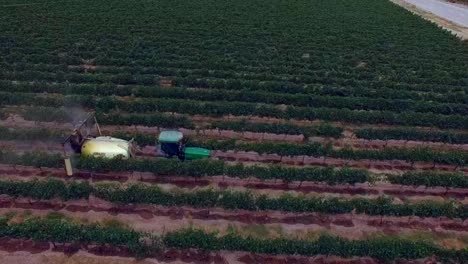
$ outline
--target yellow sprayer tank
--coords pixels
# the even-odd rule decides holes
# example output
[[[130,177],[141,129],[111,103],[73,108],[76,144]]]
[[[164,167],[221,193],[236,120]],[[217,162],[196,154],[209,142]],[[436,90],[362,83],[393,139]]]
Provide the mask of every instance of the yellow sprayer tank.
[[[113,158],[119,156],[127,160],[131,155],[131,143],[128,141],[120,139],[107,136],[101,136],[95,138],[87,139],[83,144],[81,148],[82,156],[102,157],[107,158]]]

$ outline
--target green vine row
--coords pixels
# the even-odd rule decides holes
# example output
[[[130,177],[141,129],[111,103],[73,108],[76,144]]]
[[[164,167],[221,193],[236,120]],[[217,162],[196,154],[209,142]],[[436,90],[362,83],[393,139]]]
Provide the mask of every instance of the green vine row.
[[[193,248],[205,251],[214,251],[227,250],[278,255],[301,255],[305,256],[324,255],[333,255],[345,257],[362,256],[369,256],[384,261],[390,261],[400,259],[418,259],[432,256],[436,256],[440,261],[462,263],[468,256],[468,250],[457,250],[445,249],[428,242],[392,237],[383,237],[352,241],[326,234],[321,236],[314,240],[302,240],[287,238],[261,239],[249,236],[245,237],[240,235],[234,230],[223,236],[193,228],[187,228],[161,235],[146,234],[118,225],[108,225],[101,223],[80,223],[60,216],[50,215],[42,218],[36,217],[30,217],[21,222],[10,222],[11,216],[4,215],[0,217],[0,237],[27,239],[57,243],[110,245],[127,247],[132,254],[139,258],[151,257],[167,249],[189,249]]]
[[[91,185],[87,182],[79,182],[69,181],[65,183],[59,180],[51,179],[44,181],[0,181],[0,194],[6,194],[12,196],[30,197],[37,199],[45,199],[60,198],[64,200],[83,198],[87,199],[91,195],[112,202],[126,204],[151,204],[167,206],[189,206],[197,208],[222,208],[230,210],[240,209],[252,211],[262,211],[269,210],[298,213],[313,212],[329,214],[335,214],[354,213],[371,215],[394,216],[442,217],[468,219],[468,205],[451,201],[445,202],[426,201],[414,203],[395,203],[392,199],[384,197],[374,198],[349,198],[293,196],[289,194],[285,194],[277,198],[264,195],[255,195],[248,191],[215,190],[211,189],[192,191],[182,191],[164,190],[154,185],[133,184],[126,186],[115,184],[101,184]]]
[[[286,119],[337,121],[352,123],[383,124],[439,127],[440,128],[468,128],[468,117],[457,115],[443,115],[428,113],[420,113],[412,112],[396,113],[388,111],[375,111],[351,110],[344,108],[302,107],[288,106],[283,110],[275,105],[268,104],[212,101],[208,102],[180,99],[142,99],[124,100],[113,97],[101,97],[95,100],[90,96],[82,96],[76,95],[47,97],[21,93],[13,94],[2,92],[0,96],[0,102],[7,105],[53,106],[58,107],[64,106],[71,107],[75,106],[80,107],[95,108],[99,111],[107,112],[113,110],[137,113],[160,112],[174,112],[193,115],[199,114],[216,117],[220,117],[228,115],[245,116],[251,115],[265,117],[270,117]]]
[[[468,188],[468,176],[466,176],[461,173],[451,173],[429,172],[407,172],[400,176],[394,175],[387,175],[387,178],[390,183],[397,184],[408,185],[421,186],[434,187],[438,186],[445,187]]]
[[[37,92],[42,93],[46,92],[67,95],[82,95],[105,96],[113,95],[124,96],[133,96],[147,98],[160,98],[185,99],[207,101],[250,102],[272,104],[282,104],[294,106],[305,107],[345,108],[353,110],[369,110],[390,111],[399,113],[409,111],[449,115],[453,114],[464,115],[468,114],[468,106],[464,104],[437,103],[424,101],[377,99],[361,97],[319,96],[316,95],[273,93],[243,90],[240,91],[236,90],[232,91],[216,89],[192,90],[180,87],[175,87],[168,89],[157,87],[137,86],[126,88],[118,87],[111,84],[105,86],[104,89],[81,89],[81,87],[72,86],[68,89],[64,89],[63,86],[47,86],[45,90],[39,90],[33,85],[9,85],[4,82],[0,82],[0,91],[23,93]]]
[[[427,141],[440,142],[452,144],[468,144],[468,133],[457,132],[441,131],[437,131],[421,130],[413,128],[394,128],[390,129],[368,128],[356,130],[355,133],[358,138],[374,140],[372,139],[389,140],[406,140]]]
[[[102,172],[109,171],[142,171],[151,172],[157,175],[174,175],[194,177],[226,175],[231,177],[246,178],[253,177],[264,180],[271,179],[279,179],[286,182],[295,181],[307,181],[326,182],[330,184],[348,183],[350,184],[371,181],[372,179],[368,171],[359,169],[344,168],[339,170],[329,167],[308,167],[300,168],[276,166],[246,166],[240,163],[231,165],[223,161],[215,160],[198,160],[187,162],[182,162],[176,159],[167,159],[163,158],[153,159],[134,159],[130,160],[87,158],[77,158],[73,160],[76,168]],[[21,155],[0,149],[0,163],[24,165],[29,166],[58,168],[63,166],[63,158],[58,154],[52,154],[32,152],[28,152]]]
[[[376,160],[402,160],[410,162],[414,162],[418,161],[465,166],[468,162],[468,152],[464,151],[441,151],[425,147],[415,148],[385,148],[380,150],[364,149],[353,149],[349,148],[335,149],[330,144],[315,143],[301,144],[267,142],[243,143],[239,143],[234,140],[212,140],[192,139],[186,144],[191,145],[196,145],[211,149],[227,151],[227,150],[248,151],[254,151],[263,154],[277,154],[283,156],[292,156],[303,155],[319,157],[329,157],[353,160],[367,159]]]
[[[206,125],[195,125],[191,119],[185,115],[174,115],[162,113],[141,114],[131,113],[106,113],[98,111],[96,116],[100,124],[105,125],[131,125],[154,126],[167,128],[208,129],[217,129],[232,130],[238,132],[246,132],[268,133],[283,134],[298,135],[302,134],[306,137],[315,136],[320,136],[338,138],[342,137],[343,129],[328,123],[321,123],[317,125],[309,126],[300,126],[286,122],[271,124],[255,123],[244,120],[238,121],[214,121]],[[70,122],[70,113],[64,109],[56,109],[45,107],[38,107],[33,109],[28,107],[20,111],[23,117],[28,120],[48,122],[56,121],[57,122]]]

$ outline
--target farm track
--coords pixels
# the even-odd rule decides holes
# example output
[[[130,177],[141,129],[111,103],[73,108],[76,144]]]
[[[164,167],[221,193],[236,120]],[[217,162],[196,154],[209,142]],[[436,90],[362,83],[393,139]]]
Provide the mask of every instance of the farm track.
[[[16,198],[5,195],[0,195],[0,208],[9,209],[39,210],[60,212],[60,211],[81,213],[104,212],[114,216],[121,214],[130,215],[138,215],[142,221],[147,220],[156,221],[158,217],[168,217],[173,220],[182,219],[194,219],[206,221],[212,220],[221,221],[219,220],[248,224],[258,224],[311,225],[315,225],[329,230],[333,224],[336,230],[345,229],[351,230],[365,227],[370,230],[394,233],[401,229],[407,229],[440,233],[455,232],[459,235],[468,235],[468,221],[459,219],[435,218],[381,216],[374,216],[362,214],[330,214],[308,213],[289,213],[277,211],[263,211],[229,210],[213,208],[173,207],[150,205],[125,204],[112,203],[95,198],[68,201],[52,200],[37,200],[25,198]]]
[[[407,198],[419,200],[424,199],[435,199],[439,200],[454,199],[467,203],[468,193],[467,189],[459,188],[454,188],[434,187],[428,188],[421,186],[406,186],[383,183],[379,183],[375,185],[370,185],[366,183],[350,185],[331,185],[309,182],[298,182],[284,183],[280,181],[268,180],[259,180],[254,178],[244,179],[220,176],[193,178],[195,177],[173,176],[161,176],[150,173],[139,172],[93,173],[82,170],[80,171],[75,171],[72,177],[66,176],[64,169],[58,168],[38,168],[26,166],[0,164],[0,174],[7,178],[27,180],[36,178],[55,177],[62,179],[76,179],[85,180],[93,182],[106,181],[115,181],[123,183],[128,183],[141,182],[153,184],[169,184],[184,188],[193,188],[211,186],[215,186],[221,189],[234,188],[244,188],[261,191],[262,193],[293,192],[308,194],[312,194],[350,196],[364,196],[368,197],[384,195],[395,197],[402,199]]]
[[[453,150],[468,151],[468,144],[452,144],[436,142],[401,140],[369,140],[356,138],[352,130],[348,130],[343,133],[345,137],[336,139],[331,137],[321,137],[315,136],[311,137],[307,140],[303,135],[296,135],[250,132],[246,131],[240,132],[230,130],[212,129],[192,129],[180,128],[178,129],[186,135],[195,136],[201,136],[205,138],[220,139],[232,139],[256,142],[282,142],[302,144],[308,142],[316,142],[324,144],[330,143],[337,148],[351,147],[355,149],[383,149],[388,147],[403,148],[412,148],[425,147],[440,150]],[[37,122],[25,120],[18,116],[5,120],[0,120],[0,126],[16,128],[36,128],[40,127],[48,129],[72,129],[72,126],[68,124],[52,122]],[[158,127],[134,126],[125,126],[108,125],[100,127],[104,134],[119,132],[138,133],[150,133],[155,135],[165,128]],[[201,118],[195,117],[200,122],[206,122],[205,117]]]

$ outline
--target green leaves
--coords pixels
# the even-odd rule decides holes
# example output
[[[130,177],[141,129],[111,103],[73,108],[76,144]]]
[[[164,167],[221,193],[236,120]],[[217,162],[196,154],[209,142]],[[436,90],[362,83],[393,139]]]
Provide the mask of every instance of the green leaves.
[[[432,131],[422,130],[415,128],[394,128],[388,129],[370,128],[366,128],[355,131],[355,133],[358,138],[369,139],[375,139],[388,140],[392,139],[397,140],[410,140],[425,141],[442,142],[452,144],[468,144],[468,133],[464,133],[443,131]]]
[[[64,200],[88,198],[94,188],[87,182],[78,182],[74,181],[68,184],[62,181],[55,179],[49,179],[41,181],[37,180],[29,181],[0,181],[0,193],[12,196],[28,197],[36,199],[47,199],[60,198]]]
[[[66,183],[62,181],[50,179],[45,181],[28,181],[24,182],[8,181],[0,181],[0,194],[5,194],[13,196],[30,197],[36,199],[49,199],[58,198],[65,200],[87,198],[91,195],[112,202],[127,204],[155,204],[167,206],[189,206],[203,208],[221,207],[227,209],[241,209],[254,211],[265,210],[274,210],[290,212],[315,212],[333,214],[349,213],[353,212],[374,215],[437,217],[459,218],[464,219],[468,218],[468,206],[460,203],[452,202],[446,202],[442,203],[429,201],[414,203],[395,204],[391,198],[380,197],[376,199],[356,198],[347,199],[343,198],[315,197],[295,196],[288,194],[275,198],[264,195],[256,195],[247,191],[216,190],[210,189],[189,192],[180,190],[172,190],[168,191],[161,189],[157,186],[152,186],[140,184],[133,184],[128,186],[103,184],[91,185],[86,182],[80,182],[70,181]]]
[[[230,130],[242,132],[246,131],[251,132],[255,132],[259,133],[264,132],[277,134],[304,135],[305,137],[316,136],[322,136],[338,138],[342,137],[343,129],[326,123],[322,123],[316,126],[298,126],[288,122],[282,123],[275,123],[271,124],[265,123],[258,123],[248,122],[246,119],[241,121],[216,121],[211,123],[210,128],[216,128],[226,130]]]
[[[19,238],[29,239],[62,243],[83,243],[88,244],[92,243],[100,245],[127,246],[132,246],[132,250],[136,250],[135,244],[140,247],[148,247],[140,241],[143,237],[143,234],[132,230],[114,226],[108,227],[101,224],[79,224],[63,218],[38,218],[34,217],[28,219],[21,223],[0,225],[0,235],[4,237]]]
[[[460,173],[448,173],[432,172],[408,172],[402,175],[388,175],[387,178],[390,182],[394,184],[413,185],[417,186],[422,185],[430,187],[434,187],[438,186],[445,187],[464,188],[468,188],[468,177]]]
[[[144,114],[142,118],[153,112],[173,112],[182,114],[201,115],[216,117],[223,117],[229,115],[271,117],[289,120],[290,119],[308,120],[339,121],[356,124],[380,124],[436,127],[440,128],[459,129],[468,128],[468,117],[461,115],[445,115],[432,113],[404,112],[400,113],[384,110],[378,111],[354,110],[346,108],[316,107],[306,107],[288,106],[284,109],[272,104],[216,101],[202,101],[183,99],[162,99],[134,98],[130,100],[111,96],[94,99],[88,96],[73,96],[69,98],[63,97],[40,96],[7,94],[4,101],[9,104],[39,106],[53,106],[57,107],[70,105],[68,101],[73,102],[72,106],[80,106],[94,108],[97,113],[107,113],[111,111],[119,111],[136,114]],[[54,120],[47,116],[26,114],[27,118],[39,121],[65,121],[62,119]],[[63,118],[57,111],[56,118]]]
[[[39,139],[44,140],[60,140],[64,138],[67,132],[47,129],[42,128],[20,129],[16,128],[12,129],[5,127],[0,127],[0,139],[7,140],[35,140]]]
[[[256,177],[260,179],[281,179],[286,182],[295,181],[322,181],[330,184],[366,182],[370,180],[370,174],[367,170],[345,168],[340,170],[329,167],[318,167],[288,168],[280,166],[246,166],[240,163],[232,165],[223,161],[207,159],[182,162],[176,159],[166,159],[162,158],[150,159],[132,159],[128,160],[87,157],[87,158],[73,157],[73,163],[76,168],[94,171],[142,171],[151,172],[157,175],[174,175],[195,177],[208,176],[217,176],[224,175],[241,178]],[[27,152],[22,155],[19,155],[13,152],[0,150],[0,162],[6,164],[14,164],[39,167],[49,167],[54,168],[63,167],[63,158],[58,154],[51,154],[32,152]]]
[[[362,256],[369,256],[384,261],[391,261],[399,259],[418,259],[434,255],[439,259],[447,261],[458,262],[465,260],[468,255],[468,250],[451,250],[438,247],[431,243],[387,236],[362,240],[347,240],[339,237],[323,234],[315,240],[301,240],[290,238],[261,239],[252,237],[244,237],[234,231],[222,236],[215,233],[193,228],[180,229],[161,236],[146,234],[130,229],[117,226],[107,226],[101,223],[79,223],[63,218],[44,218],[32,217],[21,222],[9,223],[7,217],[0,217],[0,237],[5,237],[46,241],[58,243],[71,243],[122,246],[126,247],[136,256],[142,258],[152,255],[163,249],[189,249],[193,248],[205,251],[213,251],[226,250],[279,255],[303,255],[307,256],[322,255],[332,255],[345,257]]]
[[[190,139],[188,143],[193,145],[200,146],[211,149],[227,151],[227,150],[250,151],[254,151],[261,154],[277,154],[283,156],[292,156],[303,155],[319,157],[321,156],[345,159],[358,160],[362,159],[381,160],[404,160],[410,162],[420,161],[421,162],[430,162],[463,166],[468,163],[468,152],[458,150],[448,151],[440,151],[425,147],[411,148],[385,148],[380,150],[366,149],[355,149],[349,148],[333,149],[331,145],[318,143],[316,142],[304,144],[281,143],[267,142],[243,143],[238,143],[234,140],[200,140]]]
[[[11,151],[0,150],[0,162],[6,164],[11,164],[16,165],[14,164],[22,165],[40,167],[48,167],[55,168],[63,166],[63,159],[60,154],[54,154],[39,152],[27,152],[21,155]]]
[[[382,261],[391,261],[399,259],[418,259],[435,255],[442,258],[454,261],[462,261],[468,252],[466,249],[457,251],[444,249],[438,247],[431,243],[411,240],[395,237],[386,237],[372,238],[365,240],[355,240],[351,241],[338,237],[325,234],[313,241],[282,238],[270,239],[261,239],[250,237],[243,237],[235,233],[230,233],[224,236],[220,236],[214,233],[208,233],[198,229],[189,228],[169,233],[165,235],[163,239],[166,246],[184,249],[193,248],[197,248],[208,251],[219,250],[223,249],[227,250],[246,251],[265,254],[304,255],[312,256],[315,255],[331,255],[347,257],[360,256],[369,256]]]

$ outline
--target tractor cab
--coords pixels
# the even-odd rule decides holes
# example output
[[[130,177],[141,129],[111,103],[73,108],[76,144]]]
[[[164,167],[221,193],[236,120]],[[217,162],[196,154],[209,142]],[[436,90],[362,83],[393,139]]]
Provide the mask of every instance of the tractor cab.
[[[192,160],[206,158],[210,156],[211,152],[207,149],[196,147],[186,147],[184,137],[182,133],[178,131],[162,131],[159,136],[158,140],[160,144],[160,150],[164,156],[170,158],[176,156],[182,160]]]

